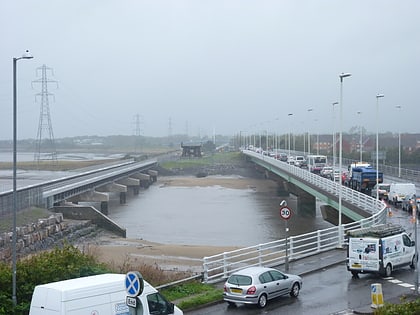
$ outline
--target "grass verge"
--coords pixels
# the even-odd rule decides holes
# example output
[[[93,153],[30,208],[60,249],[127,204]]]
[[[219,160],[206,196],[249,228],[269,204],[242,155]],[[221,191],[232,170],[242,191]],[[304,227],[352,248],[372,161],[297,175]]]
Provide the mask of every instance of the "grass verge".
[[[211,303],[221,301],[223,297],[223,291],[222,289],[212,285],[203,283],[196,281],[191,282],[160,290],[160,291],[168,300],[172,301],[180,308],[185,311],[185,310],[194,309],[201,306]]]

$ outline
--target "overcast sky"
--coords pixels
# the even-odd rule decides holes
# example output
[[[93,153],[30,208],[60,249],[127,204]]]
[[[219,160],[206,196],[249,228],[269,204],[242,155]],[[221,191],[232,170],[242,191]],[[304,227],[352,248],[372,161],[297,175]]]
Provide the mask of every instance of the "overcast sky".
[[[181,1],[141,0],[41,0],[2,0],[0,6],[0,139],[12,139],[13,124],[12,77],[12,57],[19,57],[28,48],[35,59],[18,61],[18,139],[36,138],[40,120],[41,98],[34,95],[41,92],[41,84],[30,84],[42,76],[36,69],[44,64],[54,70],[47,72],[48,79],[58,81],[58,90],[52,82],[47,89],[56,96],[49,98],[50,116],[55,138],[89,135],[134,135],[136,128],[136,114],[139,118],[140,135],[159,137],[187,133],[191,136],[220,134],[231,135],[241,132],[291,132],[333,133],[333,102],[340,100],[340,73],[348,72],[353,75],[343,80],[343,131],[361,125],[371,133],[376,133],[376,94],[383,93],[386,97],[379,99],[379,131],[420,132],[419,90],[420,86],[420,1],[416,0],[306,0],[185,0]],[[334,109],[336,129],[339,129],[339,106]]]

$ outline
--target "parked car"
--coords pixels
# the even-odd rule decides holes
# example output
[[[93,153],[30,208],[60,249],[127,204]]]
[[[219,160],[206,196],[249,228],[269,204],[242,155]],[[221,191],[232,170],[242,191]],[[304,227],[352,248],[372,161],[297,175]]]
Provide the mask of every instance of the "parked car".
[[[384,200],[388,200],[388,196],[390,189],[391,184],[384,183],[380,183],[380,184],[374,186],[371,191],[371,196],[374,198],[376,198],[377,194],[377,190],[379,194],[379,199]]]
[[[255,304],[260,308],[264,308],[269,300],[276,297],[289,294],[293,297],[297,297],[302,287],[302,277],[295,275],[282,273],[278,269],[263,267],[248,267],[232,274],[227,280],[224,285],[223,299],[230,305],[236,305],[236,303]]]

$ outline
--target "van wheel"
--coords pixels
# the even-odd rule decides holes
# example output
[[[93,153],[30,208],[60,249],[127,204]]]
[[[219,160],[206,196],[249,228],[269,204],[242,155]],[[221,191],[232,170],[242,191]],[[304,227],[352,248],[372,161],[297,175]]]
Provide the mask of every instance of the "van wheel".
[[[392,269],[391,264],[387,264],[387,266],[386,266],[384,274],[386,277],[390,277],[392,273]]]
[[[258,307],[260,308],[264,308],[267,304],[267,296],[264,294],[263,294],[259,297],[258,302]]]
[[[355,278],[359,278],[359,276],[357,271],[351,271],[353,277]]]
[[[418,260],[416,256],[417,255],[414,255],[411,262],[410,267],[411,269],[415,269],[416,267],[417,262]]]

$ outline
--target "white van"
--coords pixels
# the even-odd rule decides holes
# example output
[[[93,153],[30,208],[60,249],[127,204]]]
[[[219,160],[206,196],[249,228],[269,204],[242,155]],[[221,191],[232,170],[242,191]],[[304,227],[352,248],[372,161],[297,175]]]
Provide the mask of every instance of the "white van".
[[[388,195],[388,200],[394,204],[396,205],[401,203],[406,197],[410,198],[415,195],[416,195],[416,188],[414,184],[412,183],[391,183],[390,188]]]
[[[29,315],[76,315],[80,314],[119,315],[130,315],[130,308],[126,305],[127,294],[125,286],[126,275],[122,274],[103,274],[92,276],[79,278],[44,284],[36,286],[32,298]],[[144,280],[144,288],[142,293],[136,298],[140,306],[135,314],[149,315],[154,314],[167,315],[171,314],[178,315],[183,315],[182,311],[172,303],[168,302],[159,292]]]
[[[389,277],[393,270],[401,267],[408,266],[414,269],[416,264],[415,243],[400,225],[388,224],[383,224],[370,227],[357,229],[347,231],[348,240],[347,255],[347,270],[351,272],[356,278],[359,273],[377,273]]]

